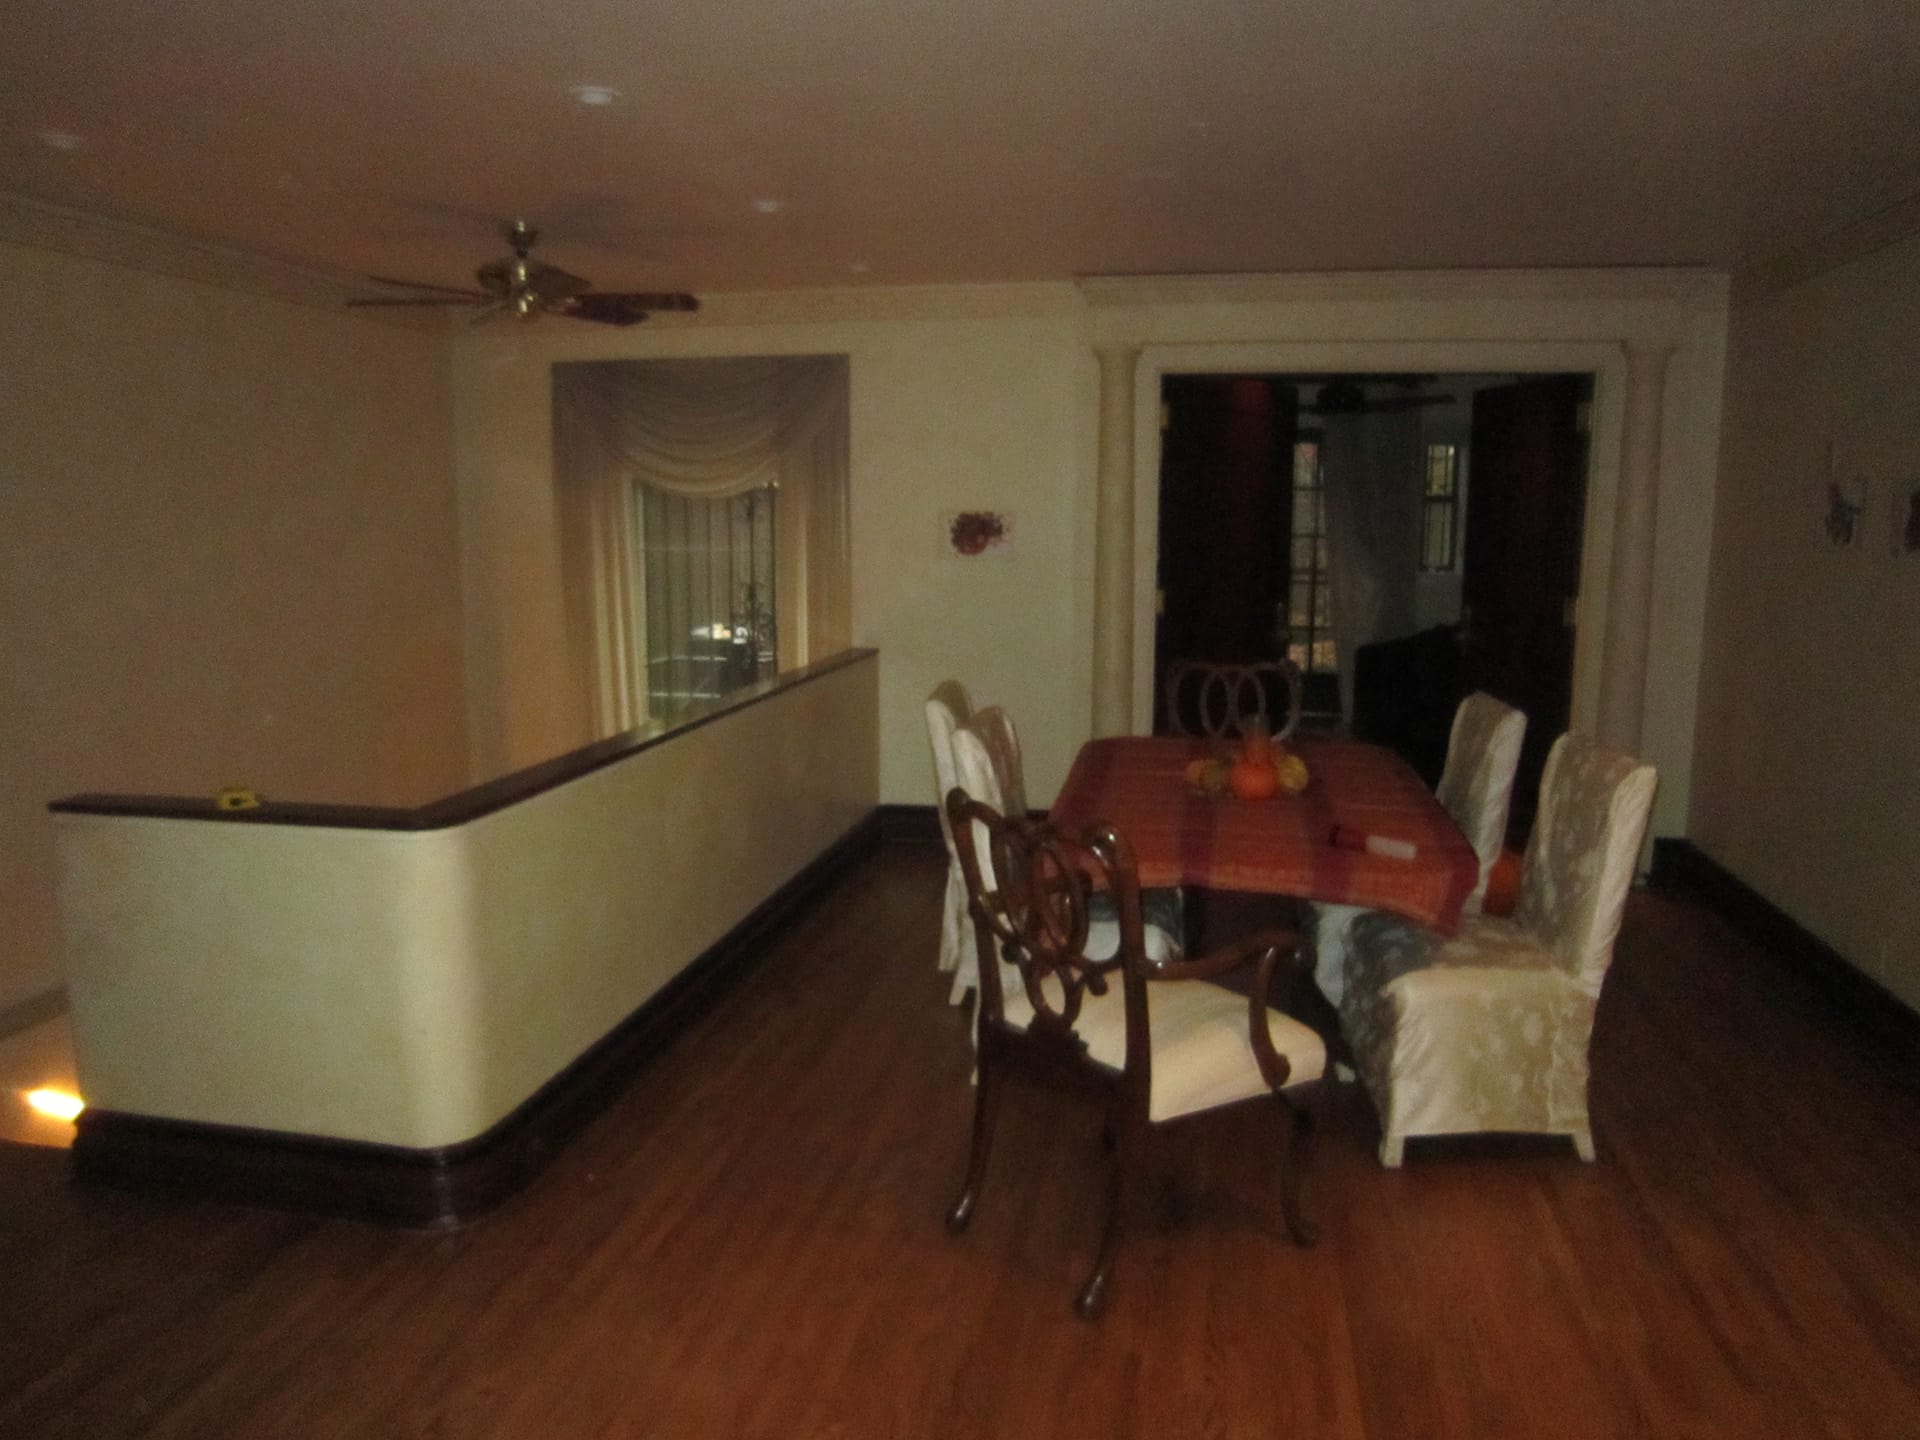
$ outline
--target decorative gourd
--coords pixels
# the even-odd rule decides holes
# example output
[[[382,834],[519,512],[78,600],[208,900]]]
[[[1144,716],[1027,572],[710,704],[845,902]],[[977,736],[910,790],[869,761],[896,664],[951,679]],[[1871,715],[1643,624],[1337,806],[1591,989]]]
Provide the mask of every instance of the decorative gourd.
[[[1309,782],[1309,772],[1304,762],[1298,754],[1288,753],[1278,759],[1276,767],[1279,788],[1290,794],[1297,794],[1303,791]]]

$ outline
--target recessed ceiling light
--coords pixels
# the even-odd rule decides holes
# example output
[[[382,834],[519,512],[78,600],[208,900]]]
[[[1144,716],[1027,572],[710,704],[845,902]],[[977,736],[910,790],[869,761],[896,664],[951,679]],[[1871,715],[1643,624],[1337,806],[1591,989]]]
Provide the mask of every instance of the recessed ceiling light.
[[[783,202],[775,198],[764,198],[754,201],[755,210],[762,214],[775,214],[783,208]]]
[[[612,105],[620,96],[619,90],[609,86],[593,84],[580,84],[570,87],[569,93],[579,104],[589,107],[604,107]]]
[[[856,274],[866,274],[871,268],[868,262],[861,260],[857,260],[850,263],[847,267],[850,272]]]
[[[39,132],[39,138],[47,145],[58,150],[71,152],[80,149],[85,143],[84,138],[75,133],[57,129],[46,129]]]

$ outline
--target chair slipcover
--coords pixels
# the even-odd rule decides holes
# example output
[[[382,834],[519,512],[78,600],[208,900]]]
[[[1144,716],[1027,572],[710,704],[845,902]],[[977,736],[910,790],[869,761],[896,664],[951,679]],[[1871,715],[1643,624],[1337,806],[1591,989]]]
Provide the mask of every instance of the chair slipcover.
[[[1364,915],[1351,927],[1350,971],[1340,1013],[1358,1071],[1380,1114],[1382,1164],[1399,1165],[1407,1135],[1502,1131],[1569,1135],[1584,1160],[1594,1156],[1587,1102],[1588,1048],[1593,1019],[1643,838],[1657,778],[1654,768],[1589,738],[1569,735],[1557,740],[1543,776],[1539,811],[1525,859],[1519,900],[1513,917],[1471,916],[1451,940],[1382,911]]]
[[[1443,771],[1436,787],[1436,798],[1465,834],[1479,861],[1479,876],[1463,907],[1464,917],[1480,913],[1491,873],[1503,850],[1516,770],[1527,723],[1524,713],[1481,691],[1464,698],[1456,710]],[[1367,911],[1360,907],[1322,904],[1313,907],[1315,981],[1329,1001],[1338,1007],[1346,987],[1351,925]]]
[[[973,708],[966,688],[957,680],[945,680],[930,693],[924,705],[935,774],[935,806],[949,862],[944,900],[938,965],[939,971],[956,973],[950,1002],[958,1004],[973,981],[963,978],[962,969],[970,976],[975,950],[965,884],[944,801],[948,792],[958,783],[953,752],[953,737],[956,727],[972,718]]]

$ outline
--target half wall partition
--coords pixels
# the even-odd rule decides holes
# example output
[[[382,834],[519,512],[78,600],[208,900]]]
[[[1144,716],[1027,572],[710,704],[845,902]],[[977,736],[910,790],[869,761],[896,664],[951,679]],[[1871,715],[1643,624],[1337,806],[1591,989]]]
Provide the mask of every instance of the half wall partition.
[[[87,795],[55,802],[60,894],[79,1078],[90,1107],[80,1120],[74,1160],[81,1175],[423,1223],[460,1221],[513,1190],[589,1104],[589,1093],[623,1079],[678,1004],[750,952],[782,911],[814,891],[872,833],[878,795],[877,656],[858,649],[760,684],[664,736],[622,735],[415,810],[277,804],[227,812],[209,800]]]

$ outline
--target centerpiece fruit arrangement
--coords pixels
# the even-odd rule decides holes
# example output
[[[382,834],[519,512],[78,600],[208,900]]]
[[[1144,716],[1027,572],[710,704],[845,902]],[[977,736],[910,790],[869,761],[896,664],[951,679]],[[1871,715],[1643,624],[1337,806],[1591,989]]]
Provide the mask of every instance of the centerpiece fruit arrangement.
[[[1244,801],[1268,800],[1279,793],[1296,794],[1304,790],[1309,782],[1309,770],[1300,756],[1274,743],[1264,725],[1245,725],[1238,752],[1193,760],[1184,772],[1188,785],[1215,799],[1230,793]]]

